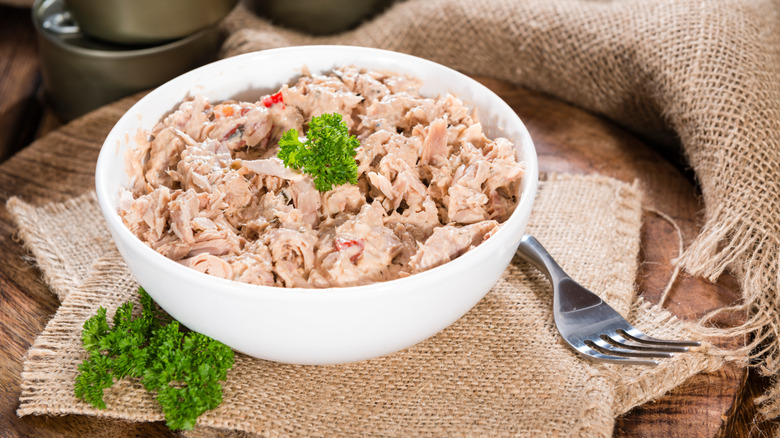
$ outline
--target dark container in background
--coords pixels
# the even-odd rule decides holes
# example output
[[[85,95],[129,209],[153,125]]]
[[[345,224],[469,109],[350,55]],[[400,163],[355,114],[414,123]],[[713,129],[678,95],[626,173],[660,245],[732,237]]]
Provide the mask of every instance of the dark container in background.
[[[130,46],[107,43],[84,34],[70,15],[62,0],[36,0],[32,10],[33,20],[37,31],[44,83],[48,100],[57,115],[67,121],[98,107],[139,91],[153,88],[181,74],[215,59],[222,38],[217,24],[180,39],[155,46]]]
[[[273,23],[314,35],[327,35],[349,30],[380,13],[393,4],[397,0],[249,0],[249,8],[259,16],[269,18]]]
[[[216,24],[236,6],[238,0],[64,0],[65,8],[70,11],[84,33],[92,37],[119,44],[156,44],[186,37]]]

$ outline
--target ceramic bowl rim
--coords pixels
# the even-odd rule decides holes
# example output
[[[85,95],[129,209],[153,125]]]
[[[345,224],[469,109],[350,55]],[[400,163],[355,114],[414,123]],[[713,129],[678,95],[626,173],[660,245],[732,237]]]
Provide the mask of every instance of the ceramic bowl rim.
[[[491,247],[510,244],[501,242],[502,239],[519,242],[520,235],[510,240],[512,229],[506,226],[526,222],[534,202],[538,181],[538,163],[535,147],[525,125],[509,105],[488,88],[475,80],[446,66],[415,56],[379,49],[348,46],[319,45],[315,46],[297,46],[263,50],[239,55],[210,63],[179,76],[156,88],[133,105],[117,122],[102,145],[96,168],[96,192],[100,207],[112,233],[117,232],[114,238],[120,238],[127,244],[132,245],[134,250],[147,256],[163,270],[169,271],[178,276],[194,276],[205,283],[215,286],[212,293],[255,299],[267,298],[276,300],[367,299],[374,294],[393,293],[413,287],[416,283],[426,283],[448,271],[466,269],[475,264],[471,261],[486,256]],[[270,56],[286,52],[303,52],[313,50],[360,51],[380,53],[416,63],[422,63],[431,68],[446,69],[465,80],[470,81],[480,92],[489,94],[496,105],[501,105],[517,117],[523,144],[517,148],[523,156],[526,174],[520,191],[521,197],[514,211],[491,238],[457,258],[434,268],[403,278],[356,286],[320,288],[292,288],[257,285],[215,277],[184,266],[162,255],[145,244],[126,227],[110,202],[111,196],[103,182],[111,178],[105,174],[110,152],[118,138],[128,133],[118,131],[126,117],[136,117],[133,111],[146,105],[155,99],[161,89],[169,87],[171,83],[184,81],[219,64],[235,63],[258,56]],[[520,207],[529,203],[526,213]]]

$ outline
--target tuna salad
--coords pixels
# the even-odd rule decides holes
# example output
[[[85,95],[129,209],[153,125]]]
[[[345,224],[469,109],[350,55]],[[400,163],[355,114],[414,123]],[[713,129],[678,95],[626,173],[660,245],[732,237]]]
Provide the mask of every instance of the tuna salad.
[[[148,246],[176,262],[207,274],[246,283],[272,286],[321,288],[360,285],[409,276],[453,260],[488,239],[513,212],[524,166],[517,161],[513,144],[505,138],[487,139],[475,112],[455,96],[422,97],[419,92],[420,80],[402,75],[344,67],[325,74],[304,73],[297,81],[255,102],[229,101],[213,104],[201,96],[190,96],[151,130],[137,133],[138,146],[126,157],[131,186],[120,191],[119,213],[127,227]],[[305,134],[312,118],[327,113],[338,113],[360,143],[356,150],[357,184],[342,184],[320,193],[309,175],[288,168],[277,156],[279,139],[291,128]]]

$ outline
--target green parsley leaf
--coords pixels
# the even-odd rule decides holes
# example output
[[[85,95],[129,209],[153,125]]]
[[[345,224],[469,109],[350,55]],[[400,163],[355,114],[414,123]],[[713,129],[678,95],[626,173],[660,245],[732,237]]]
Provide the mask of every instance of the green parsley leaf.
[[[104,390],[125,377],[139,378],[146,389],[153,392],[163,411],[169,428],[174,429],[192,429],[198,417],[203,413],[218,406],[222,401],[222,388],[220,382],[226,380],[227,372],[234,364],[233,351],[227,346],[204,335],[194,332],[184,332],[177,321],[173,320],[157,307],[151,298],[143,289],[139,287],[140,301],[142,305],[141,316],[133,317],[133,302],[124,303],[116,310],[113,320],[113,327],[109,327],[106,308],[101,307],[96,314],[85,322],[82,333],[82,342],[89,356],[78,367],[79,372],[75,384],[75,395],[101,410],[107,408],[103,399]]]
[[[321,192],[331,190],[333,186],[347,183],[356,184],[358,167],[355,159],[356,149],[360,144],[358,138],[349,135],[347,126],[339,113],[326,114],[315,117],[310,121],[305,144],[298,139],[298,131],[294,129],[289,130],[283,134],[279,142],[280,147],[277,155],[284,163],[286,167],[299,170],[312,176],[316,189]]]

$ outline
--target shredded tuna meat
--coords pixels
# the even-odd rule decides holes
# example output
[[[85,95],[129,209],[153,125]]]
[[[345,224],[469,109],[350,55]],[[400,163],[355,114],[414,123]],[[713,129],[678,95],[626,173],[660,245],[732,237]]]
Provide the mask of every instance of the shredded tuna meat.
[[[131,185],[120,193],[119,213],[128,228],[150,247],[185,266],[215,276],[246,283],[284,287],[343,287],[389,280],[422,272],[453,260],[488,239],[513,212],[524,169],[511,142],[503,138],[489,139],[474,113],[456,96],[422,97],[419,92],[420,81],[408,76],[344,67],[322,75],[305,73],[295,83],[283,85],[278,91],[251,102],[228,101],[213,105],[202,96],[189,97],[150,131],[136,134],[138,147],[128,153],[127,164]],[[361,141],[356,156],[359,177],[357,185],[340,185],[323,194],[316,190],[311,177],[286,167],[277,156],[279,137],[290,128],[304,134],[312,117],[331,112],[341,114],[351,133]]]

